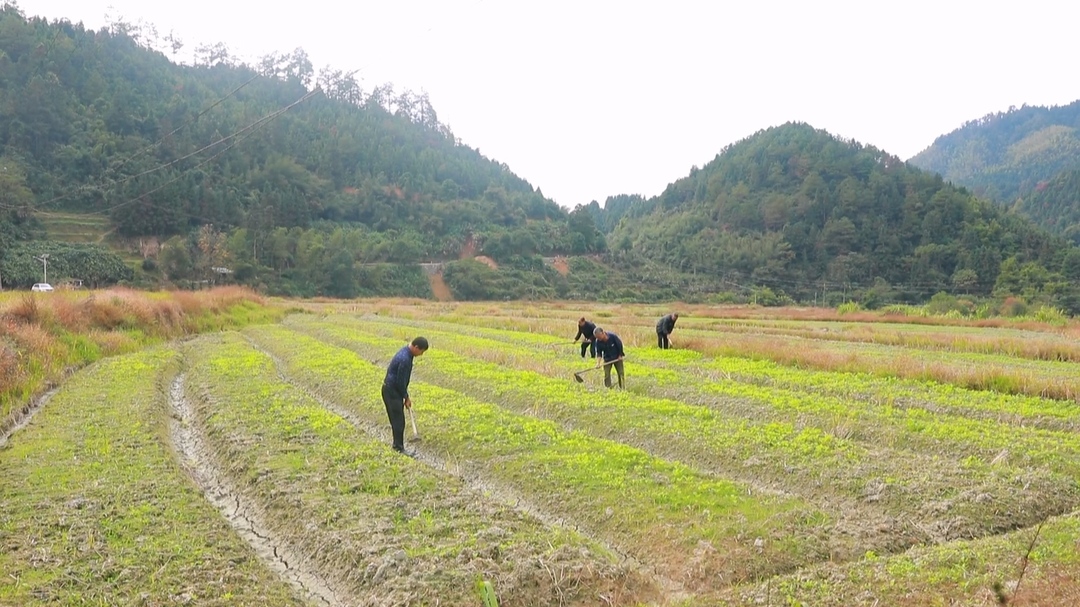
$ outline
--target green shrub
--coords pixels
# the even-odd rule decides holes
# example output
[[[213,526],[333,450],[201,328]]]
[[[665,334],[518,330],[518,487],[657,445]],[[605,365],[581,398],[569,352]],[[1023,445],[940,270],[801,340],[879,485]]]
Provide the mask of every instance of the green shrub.
[[[838,306],[837,313],[841,315],[858,312],[862,309],[861,305],[857,302],[852,301],[848,301]]]
[[[1038,321],[1058,325],[1062,325],[1066,323],[1068,319],[1067,314],[1062,310],[1048,306],[1041,306],[1035,311],[1034,318]]]

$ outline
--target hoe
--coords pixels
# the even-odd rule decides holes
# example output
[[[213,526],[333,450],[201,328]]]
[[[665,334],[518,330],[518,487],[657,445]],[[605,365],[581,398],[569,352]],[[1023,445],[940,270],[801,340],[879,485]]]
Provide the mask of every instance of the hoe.
[[[581,375],[589,371],[595,370],[600,368],[605,367],[618,361],[619,359],[606,362],[599,366],[590,367],[590,368],[574,373],[573,376],[576,382],[581,383],[585,382]]]
[[[412,426],[414,432],[412,437],[410,438],[410,442],[419,442],[423,439],[418,434],[417,426],[415,420],[415,415],[411,407],[408,409]]]

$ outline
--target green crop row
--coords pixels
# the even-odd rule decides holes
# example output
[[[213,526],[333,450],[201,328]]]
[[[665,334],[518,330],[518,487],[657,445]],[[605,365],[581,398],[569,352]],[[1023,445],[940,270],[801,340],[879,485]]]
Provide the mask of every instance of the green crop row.
[[[715,602],[705,601],[698,604],[720,606],[773,604],[794,606],[839,607],[886,605],[947,605],[959,607],[980,607],[992,604],[1028,605],[1076,605],[1079,598],[1075,581],[1080,575],[1080,518],[1076,513],[1051,519],[1037,528],[1021,530],[998,536],[916,549],[900,555],[880,556],[870,553],[861,561],[840,566],[829,565],[811,568],[792,575],[773,578],[764,584],[748,584],[735,587]]]
[[[490,344],[476,338],[438,334],[435,347],[428,353],[422,376],[426,380],[502,403],[506,408],[551,419],[564,426],[611,438],[729,477],[761,482],[823,504],[826,511],[846,512],[864,523],[848,545],[833,541],[833,559],[849,558],[868,548],[892,552],[923,540],[982,535],[1036,521],[1074,506],[1080,498],[1074,480],[1032,470],[877,448],[870,452],[813,429],[726,417],[723,411],[624,392],[594,394],[565,379],[555,379],[532,370],[517,369],[476,359]],[[387,360],[404,339],[395,326],[372,323],[325,322],[294,318],[288,324],[376,360]],[[869,521],[888,516],[890,533],[882,536]],[[459,355],[446,349],[470,353]]]
[[[631,353],[632,361],[647,364],[633,367],[633,374],[662,387],[679,386],[681,396],[694,391],[757,403],[778,410],[785,418],[796,415],[809,424],[833,428],[840,419],[844,434],[866,443],[901,448],[947,450],[956,454],[977,455],[988,461],[1001,455],[1020,466],[1045,466],[1055,472],[1080,477],[1076,458],[1061,455],[1080,452],[1080,435],[1073,431],[1071,421],[1080,421],[1080,408],[1074,404],[1031,397],[965,390],[945,384],[876,378],[863,374],[808,371],[767,362],[734,358],[708,359],[693,351],[681,350],[636,349]],[[485,358],[501,352],[504,361],[518,364],[525,358],[548,361],[559,356],[543,349],[524,352],[521,347],[492,338],[472,338],[452,333],[428,331],[449,343],[457,343],[461,352],[484,353]],[[341,322],[344,326],[374,327],[346,319]],[[570,364],[563,356],[558,366],[567,370]],[[968,417],[973,411],[979,414],[975,419]],[[481,333],[498,334],[493,329]]]
[[[444,454],[455,465],[503,483],[545,511],[565,520],[574,520],[590,533],[673,576],[683,576],[689,586],[714,587],[721,582],[767,575],[820,559],[825,553],[827,517],[795,499],[751,494],[747,487],[697,472],[686,465],[660,460],[639,449],[577,431],[566,431],[553,422],[515,413],[456,391],[416,381],[410,389],[424,433],[423,451]],[[379,392],[384,371],[349,351],[283,328],[269,327],[246,330],[251,337],[283,360],[289,374],[337,403],[346,403],[368,422],[386,423]],[[692,572],[686,570],[687,554],[701,553]],[[402,343],[386,341],[383,362]],[[425,357],[418,364],[417,377],[431,361]],[[427,356],[437,353],[437,343]]]
[[[842,433],[869,444],[900,448],[945,450],[966,456],[976,455],[988,461],[1007,451],[1004,456],[1019,465],[1047,467],[1053,471],[1073,475],[1077,472],[1076,463],[1061,456],[1060,449],[1072,452],[1080,451],[1080,436],[1073,432],[1025,427],[1021,424],[1001,423],[996,419],[970,419],[945,407],[934,407],[934,411],[892,401],[883,393],[874,396],[846,397],[781,387],[765,379],[754,382],[704,380],[697,372],[727,373],[726,369],[746,368],[743,378],[762,368],[771,368],[769,379],[779,379],[775,383],[793,385],[814,374],[778,365],[765,366],[738,359],[703,360],[695,352],[641,349],[631,352],[633,362],[653,363],[632,367],[633,375],[662,389],[645,391],[659,395],[666,393],[669,386],[677,386],[680,397],[694,392],[757,404],[750,416],[757,417],[770,408],[783,420],[797,418],[802,423],[825,428],[840,427]],[[427,331],[449,344],[456,344],[459,351],[504,364],[521,365],[524,360],[544,361],[549,368],[572,369],[572,362],[554,352],[542,350],[526,350],[509,342],[439,331]],[[392,332],[395,324],[335,318],[334,323],[364,331]],[[834,386],[831,391],[842,395],[844,382],[857,379],[850,374],[817,372],[828,379],[817,379],[815,384]],[[988,397],[982,401],[989,408]],[[656,366],[664,361],[667,367]],[[1005,416],[1006,423],[1014,418]]]
[[[0,604],[27,607],[37,605],[303,605],[290,588],[268,570],[184,475],[167,445],[164,386],[176,353],[160,348],[103,360],[70,379],[38,413],[32,424],[14,435],[0,456]]]
[[[946,351],[899,344],[876,343],[874,339],[848,341],[823,338],[809,339],[794,335],[766,335],[754,332],[722,332],[685,328],[686,322],[677,331],[678,341],[700,351],[744,358],[764,359],[821,370],[866,372],[877,376],[933,380],[976,390],[1045,397],[1068,401],[1075,400],[1080,393],[1080,382],[1073,371],[1074,363],[1065,361],[1072,355],[1058,351],[1059,336],[1048,335],[1044,346],[1023,343],[986,352],[962,346],[959,351]],[[434,316],[434,320],[449,322],[461,330],[472,328],[487,332],[492,324],[537,335],[547,334],[554,341],[564,334],[565,320],[558,318],[523,318],[492,315],[465,317],[455,314]],[[629,344],[650,346],[653,342],[651,320],[625,317],[614,328]],[[1015,348],[1030,350],[1028,358],[1016,358]],[[965,328],[949,327],[950,331]]]
[[[1025,426],[1034,425],[1071,430],[1080,429],[1080,407],[1077,403],[1036,397],[962,388],[951,384],[876,376],[865,373],[845,373],[814,371],[787,366],[768,361],[742,359],[729,357],[709,359],[703,357],[686,369],[707,377],[715,378],[717,374],[740,381],[787,388],[794,388],[815,393],[856,398],[876,403],[890,403],[907,407],[917,407],[969,417],[982,417]]]
[[[686,337],[694,349],[713,354],[770,360],[821,370],[862,372],[885,377],[900,377],[910,379],[928,379],[970,389],[1044,397],[1069,401],[1080,395],[1080,384],[1073,371],[1075,363],[1052,359],[1048,360],[1019,358],[1006,352],[983,353],[960,351],[929,350],[907,346],[806,339],[784,336],[763,336],[753,334],[722,336],[700,331]]]
[[[371,438],[300,390],[280,380],[273,361],[235,333],[198,340],[192,349],[187,393],[196,401],[200,419],[226,474],[267,513],[269,525],[301,555],[314,562],[347,593],[367,604],[407,602],[465,604],[474,601],[473,584],[478,575],[493,582],[505,601],[520,604],[557,604],[557,595],[546,568],[562,571],[571,600],[631,585],[634,574],[617,567],[609,555],[585,542],[576,532],[560,527],[549,527],[521,513],[491,503],[464,489],[460,482],[391,451],[385,443]],[[312,364],[333,364],[330,358],[313,358]],[[261,334],[280,334],[280,330],[266,329]]]
[[[462,387],[477,382],[497,388],[493,396],[527,396],[531,402],[545,402],[562,408],[562,421],[580,421],[581,414],[602,416],[606,427],[657,431],[657,441],[665,442],[674,437],[693,440],[699,449],[706,446],[722,454],[719,459],[745,459],[753,455],[768,457],[770,453],[787,466],[799,464],[808,459],[818,466],[844,466],[860,460],[866,453],[852,444],[815,429],[799,429],[788,423],[755,424],[748,420],[725,416],[722,411],[689,405],[669,399],[654,399],[625,390],[593,396],[569,380],[569,373],[558,380],[539,373],[519,370],[515,358],[549,356],[524,353],[510,345],[467,336],[431,332],[442,346],[433,349],[428,358],[438,360],[430,366],[442,375],[457,378]],[[302,330],[313,330],[344,345],[366,344],[375,347],[379,356],[390,356],[404,336],[401,329],[376,323],[321,322],[304,318],[290,319],[288,324]],[[678,382],[677,373],[668,370],[646,368],[641,370],[660,381]],[[451,351],[489,354],[502,352],[504,357],[495,356],[495,362],[467,359]],[[557,360],[554,364],[564,370],[582,370],[582,365]]]
[[[633,349],[634,360],[662,365],[680,364],[688,370],[706,374],[717,372],[741,376],[737,380],[817,390],[826,393],[876,400],[885,398],[908,399],[909,406],[919,406],[923,402],[936,409],[957,408],[964,415],[983,413],[989,416],[1015,419],[1016,423],[1026,425],[1042,422],[1070,429],[1080,425],[1080,406],[1075,402],[1018,394],[1007,394],[986,390],[973,390],[943,382],[909,379],[864,372],[833,372],[794,367],[766,360],[732,357],[709,358],[691,349],[660,350],[650,347]],[[472,326],[465,327],[441,322],[410,321],[412,325],[467,334],[513,343],[533,343],[550,346],[561,341],[557,336]],[[1008,363],[1010,368],[1020,373],[1030,373],[1032,369],[1052,369],[1051,376],[1060,377],[1075,375],[1071,364],[1058,362],[1051,364],[1013,359],[998,355],[985,357],[982,362]],[[897,356],[896,348],[872,347],[884,356]],[[940,354],[931,354],[934,363],[940,361]],[[396,322],[392,319],[379,317],[381,322]],[[972,367],[978,366],[979,361],[972,361]]]
[[[768,423],[726,418],[721,410],[621,392],[594,394],[567,380],[466,358],[437,346],[430,351],[420,376],[445,386],[485,397],[522,413],[547,417],[567,428],[579,429],[649,450],[654,455],[679,460],[708,471],[800,495],[821,504],[826,512],[840,512],[863,522],[854,534],[832,544],[833,559],[851,558],[868,549],[891,552],[923,540],[982,535],[1063,511],[1077,501],[1076,484],[1067,478],[974,462],[950,460],[930,455],[855,448],[820,432]],[[375,336],[387,326],[293,319],[288,323],[375,360],[387,360],[400,341]],[[483,342],[469,348],[470,337],[461,337],[466,352],[483,352]],[[452,338],[440,335],[435,345]],[[879,535],[880,524],[890,531]]]
[[[697,317],[685,314],[679,319],[677,335],[692,339],[737,340],[740,335],[801,341],[809,340],[824,346],[862,343],[909,348],[917,350],[1006,355],[1010,357],[1054,361],[1080,361],[1080,347],[1056,329],[1052,332],[990,327],[952,326],[946,328],[915,324],[798,320]],[[480,327],[502,326],[530,332],[539,330],[554,336],[561,336],[565,329],[571,327],[579,314],[547,310],[531,315],[501,309],[481,315],[466,315],[459,312],[438,314],[433,319],[460,325],[472,325]],[[628,313],[611,320],[629,334],[650,336],[656,319]],[[602,324],[609,320],[602,317],[589,315],[591,319]]]

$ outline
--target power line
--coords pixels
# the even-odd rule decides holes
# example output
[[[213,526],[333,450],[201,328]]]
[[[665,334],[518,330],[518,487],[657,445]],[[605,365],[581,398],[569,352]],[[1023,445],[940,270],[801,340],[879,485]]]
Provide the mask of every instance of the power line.
[[[315,88],[291,104],[273,112],[238,130],[189,154],[180,157],[153,169],[126,178],[110,185],[115,187],[138,177],[159,171],[239,136],[244,135],[205,160],[187,170],[193,170],[206,164],[249,137],[260,128],[287,111],[320,93],[321,89]],[[148,195],[160,190],[185,176],[183,172],[175,177],[156,187],[133,198],[106,208],[84,213],[86,215],[103,215],[116,209],[131,204]],[[16,210],[23,208],[0,203],[0,207]],[[48,202],[53,202],[65,196],[61,196]],[[40,206],[33,209],[39,210]]]
[[[243,83],[238,86],[223,97],[220,98],[194,116],[186,122],[160,138],[155,142],[134,153],[115,166],[108,169],[114,172],[117,171],[137,156],[141,155],[156,147],[170,137],[174,135],[181,130],[194,123],[205,114],[231,97],[259,77],[261,75],[256,72],[253,76]]]
[[[251,136],[260,128],[264,126],[277,117],[321,92],[319,88],[309,92],[293,103],[268,115],[224,138],[203,148],[204,150],[246,132],[244,136],[234,141],[208,158],[191,167],[187,171],[196,169],[212,161]],[[103,215],[119,208],[133,204],[145,197],[160,190],[184,177],[186,173],[182,173],[150,190],[122,202],[102,209],[84,214],[89,215]]]
[[[109,173],[114,173],[131,161],[158,146],[170,137],[185,128],[193,124],[200,118],[216,107],[230,98],[261,75],[257,73],[252,77],[209,105],[178,127],[123,159],[117,165],[107,168],[103,180],[109,179]],[[126,178],[106,184],[87,184],[74,188],[66,193],[43,202],[33,205],[32,209],[37,211],[81,192],[93,190],[100,190],[106,187],[115,187],[138,177],[161,170],[225,141],[228,137],[211,144],[183,157],[175,159],[160,166]],[[23,208],[12,205],[0,203],[0,208],[11,210],[17,210]]]

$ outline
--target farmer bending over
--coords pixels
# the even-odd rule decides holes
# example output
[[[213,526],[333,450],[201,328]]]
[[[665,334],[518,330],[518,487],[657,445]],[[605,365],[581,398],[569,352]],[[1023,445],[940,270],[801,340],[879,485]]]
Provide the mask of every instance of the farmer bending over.
[[[596,359],[596,345],[593,337],[596,326],[594,323],[588,321],[582,316],[578,321],[578,332],[574,339],[575,344],[579,338],[584,338],[581,347],[581,357],[584,358],[588,349],[592,358]]]
[[[598,326],[593,333],[597,351],[601,354],[604,363],[605,377],[604,382],[606,387],[611,388],[611,367],[615,367],[618,377],[618,385],[621,390],[624,386],[624,367],[623,363],[624,353],[622,340],[614,333],[606,332]],[[596,363],[598,367],[602,364],[599,358]]]
[[[673,312],[660,318],[656,326],[656,331],[658,339],[658,347],[662,349],[666,349],[670,348],[670,343],[669,336],[674,330],[676,322],[679,317],[678,313]]]
[[[404,447],[405,416],[404,409],[412,406],[408,391],[414,358],[423,355],[429,347],[428,341],[423,337],[416,337],[411,343],[397,352],[389,363],[381,392],[391,426],[393,438],[393,449],[400,453],[406,454]]]

